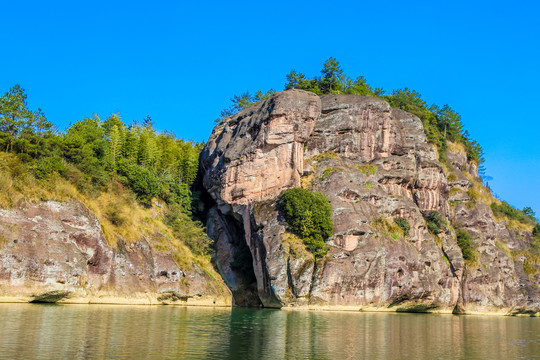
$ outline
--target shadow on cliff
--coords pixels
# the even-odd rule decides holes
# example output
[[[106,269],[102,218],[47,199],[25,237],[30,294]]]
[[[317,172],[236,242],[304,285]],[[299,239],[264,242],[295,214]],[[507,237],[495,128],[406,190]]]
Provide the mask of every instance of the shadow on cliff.
[[[195,184],[194,193],[193,216],[205,224],[207,233],[213,240],[213,245],[214,254],[211,262],[222,276],[233,295],[233,305],[241,307],[263,307],[257,292],[257,284],[251,252],[245,240],[245,233],[240,223],[230,215],[219,214],[219,221],[216,225],[216,212],[218,212],[216,203],[202,185],[202,175],[200,169]]]

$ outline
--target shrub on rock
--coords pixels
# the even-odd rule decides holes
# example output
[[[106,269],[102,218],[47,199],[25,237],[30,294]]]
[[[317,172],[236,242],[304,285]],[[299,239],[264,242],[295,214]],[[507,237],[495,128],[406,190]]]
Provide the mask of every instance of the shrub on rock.
[[[409,234],[410,228],[410,224],[408,220],[404,218],[400,217],[396,217],[398,218],[394,218],[394,222],[403,230],[405,236],[407,236]]]
[[[423,214],[427,224],[428,229],[433,233],[437,235],[442,232],[447,230],[447,224],[442,214],[437,211],[433,210],[429,211],[427,211]]]
[[[325,256],[328,250],[324,240],[331,236],[333,231],[332,216],[332,208],[326,195],[316,192],[311,193],[307,190],[300,188],[294,188],[283,191],[279,203],[279,208],[287,223],[289,230],[302,238],[308,250],[313,253],[316,257],[321,257]]]

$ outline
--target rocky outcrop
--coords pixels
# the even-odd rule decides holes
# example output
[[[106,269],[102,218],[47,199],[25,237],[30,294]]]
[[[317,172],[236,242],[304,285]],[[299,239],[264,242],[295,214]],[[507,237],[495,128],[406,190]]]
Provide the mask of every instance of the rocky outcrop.
[[[270,288],[271,283],[266,263],[269,258],[264,255],[270,249],[263,243],[259,243],[251,219],[252,205],[267,200],[275,200],[282,190],[288,187],[300,185],[300,179],[303,173],[303,152],[304,144],[313,130],[314,124],[320,113],[321,102],[318,96],[304,91],[292,91],[284,92],[239,113],[215,127],[201,155],[201,166],[204,170],[203,185],[216,203],[215,209],[211,210],[207,228],[208,232],[216,242],[218,263],[226,281],[236,295],[237,304],[254,305],[253,301],[239,301],[253,284],[248,284],[252,276],[231,268],[230,264],[234,258],[239,256],[237,252],[241,243],[248,244],[254,264],[253,268],[259,295],[264,305],[277,304]]]
[[[287,186],[300,184],[300,178],[303,172],[303,145],[313,131],[314,124],[320,113],[320,100],[318,96],[302,91],[293,90],[276,96],[238,113],[231,119],[216,126],[203,151],[203,164],[205,171],[203,180],[204,186],[221,207],[239,206],[274,198]]]
[[[524,257],[511,255],[528,248],[532,242],[531,233],[522,229],[511,229],[506,222],[497,222],[489,206],[479,201],[473,201],[466,191],[473,188],[478,169],[474,164],[468,163],[465,155],[459,151],[448,151],[447,157],[450,161],[449,169],[450,175],[454,180],[450,183],[451,193],[462,194],[462,198],[455,196],[450,199],[451,217],[453,224],[471,234],[475,240],[477,258],[471,265],[463,268],[462,295],[458,308],[461,312],[480,312],[525,313],[534,314],[540,310],[540,277],[529,276],[524,270]],[[488,189],[476,183],[476,191],[482,192],[484,197],[491,195]]]
[[[99,221],[85,206],[77,202],[59,202],[49,201],[36,204],[28,204],[16,209],[0,210],[0,301],[7,301],[102,303],[115,303],[227,305],[231,303],[230,292],[219,279],[214,279],[197,264],[180,267],[169,253],[160,253],[145,239],[127,244],[120,239],[116,247],[110,246],[105,240]],[[156,233],[155,237],[167,238]]]
[[[448,154],[457,171],[449,181],[444,167],[439,163],[436,149],[427,142],[420,119],[404,111],[393,109],[385,102],[376,98],[352,95],[327,95],[320,97],[298,89],[279,93],[223,121],[215,127],[201,155],[201,165],[204,187],[212,199],[207,224],[208,233],[216,242],[218,264],[238,303],[248,305],[246,293],[255,288],[262,305],[270,307],[298,306],[409,311],[481,311],[527,309],[538,310],[538,296],[532,293],[516,296],[510,294],[520,286],[519,264],[501,254],[494,241],[502,229],[494,220],[489,208],[478,205],[472,210],[465,206],[468,188],[473,185],[467,176],[476,176],[476,169],[460,154]],[[327,194],[333,209],[334,234],[327,240],[331,250],[325,258],[315,260],[287,230],[277,208],[277,200],[284,189],[301,186]],[[434,210],[477,234],[482,261],[497,262],[484,276],[466,266],[452,227],[436,236],[429,232],[423,215]],[[252,268],[240,270],[236,265],[242,245],[248,247]],[[403,234],[392,225],[395,217],[406,218],[411,226],[409,233]],[[469,228],[464,219],[477,219]],[[450,191],[449,184],[460,189]]]

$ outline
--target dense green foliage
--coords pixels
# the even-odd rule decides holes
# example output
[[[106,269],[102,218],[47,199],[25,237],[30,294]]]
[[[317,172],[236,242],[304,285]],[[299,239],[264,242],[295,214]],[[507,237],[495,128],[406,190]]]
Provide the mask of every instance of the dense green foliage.
[[[480,174],[485,170],[482,165],[484,161],[482,148],[476,141],[471,139],[468,132],[464,130],[460,115],[448,105],[440,107],[436,105],[428,105],[421,97],[420,93],[407,88],[395,90],[388,94],[381,88],[373,88],[367,83],[365,77],[359,76],[353,79],[345,75],[339,63],[335,58],[331,57],[323,65],[320,77],[309,77],[295,70],[286,75],[285,89],[300,89],[313,92],[318,95],[334,93],[341,94],[351,94],[378,97],[388,102],[392,107],[401,109],[417,115],[422,121],[428,141],[438,147],[440,161],[446,163],[445,153],[447,149],[447,141],[463,144],[466,150],[468,159],[478,163]],[[221,118],[227,117],[265,98],[274,91],[264,93],[258,91],[256,96],[252,96],[248,93],[238,96],[234,96],[231,100],[233,104],[222,112]]]
[[[41,110],[33,111],[28,109],[26,100],[27,96],[19,85],[15,85],[0,98],[0,149],[9,152],[14,152],[24,159],[36,158],[44,155],[50,153],[56,142],[54,127],[46,118]]]
[[[194,224],[189,217],[192,199],[190,188],[195,180],[198,168],[198,158],[202,145],[176,138],[173,133],[155,131],[150,117],[145,118],[141,123],[135,122],[126,126],[119,114],[113,114],[104,121],[95,116],[74,122],[63,132],[57,131],[47,119],[41,110],[34,111],[28,110],[25,92],[20,86],[16,85],[0,98],[0,150],[14,154],[20,160],[25,171],[30,171],[35,179],[43,182],[44,187],[52,177],[61,177],[73,184],[80,192],[95,198],[114,184],[130,189],[141,204],[150,207],[154,198],[163,200],[171,210],[167,220],[171,227],[195,253],[202,254],[208,252],[209,244],[200,224]],[[111,222],[116,225],[122,225],[119,217],[111,216]]]
[[[198,221],[194,221],[187,215],[183,206],[179,205],[172,205],[170,208],[165,218],[165,223],[172,229],[175,236],[183,241],[190,249],[194,253],[198,255],[204,255],[211,252],[211,240],[204,231],[203,224]]]
[[[465,260],[475,260],[474,240],[470,234],[466,231],[461,229],[456,229],[457,243],[461,249],[462,253]]]
[[[345,75],[336,59],[331,57],[325,62],[321,71],[321,77],[316,77],[309,79],[303,74],[293,70],[286,76],[286,80],[285,89],[290,89],[295,88],[313,92],[319,95],[333,93],[354,94],[359,95],[378,96],[383,94],[382,89],[372,89],[366,82],[365,78],[360,76],[353,80]]]
[[[104,121],[95,116],[75,122],[63,133],[56,130],[40,110],[34,112],[27,109],[26,98],[23,89],[16,85],[0,99],[0,145],[6,151],[14,153],[30,168],[34,170],[36,178],[45,179],[56,174],[67,178],[83,191],[91,192],[105,189],[111,180],[117,181],[131,189],[142,203],[149,205],[152,198],[160,198],[170,204],[181,204],[188,213],[190,209],[190,193],[189,188],[195,180],[198,166],[198,156],[202,145],[177,139],[174,134],[154,130],[151,120],[148,116],[143,123],[135,122],[128,126],[123,122],[119,114],[113,114]]]
[[[426,221],[428,229],[433,233],[437,235],[442,232],[447,230],[447,224],[442,214],[435,210],[431,210],[423,213],[423,215]]]
[[[290,231],[302,238],[308,250],[312,252],[317,257],[321,257],[325,256],[328,250],[324,240],[331,236],[333,231],[332,216],[332,209],[328,199],[324,194],[316,192],[311,193],[307,190],[300,188],[295,188],[284,191],[280,198],[279,205],[280,210],[286,221]]]
[[[394,217],[394,222],[402,229],[405,235],[408,235],[410,230],[410,224],[408,220],[404,218],[400,217],[396,217],[395,219]]]
[[[540,238],[540,223],[537,223],[533,229],[532,233],[533,237],[538,238]]]
[[[503,201],[499,204],[495,202],[491,203],[491,208],[495,216],[498,217],[504,216],[509,218],[511,220],[516,220],[522,223],[534,225],[538,223],[534,216],[534,212],[526,208],[523,210],[516,209],[510,206],[507,202]]]

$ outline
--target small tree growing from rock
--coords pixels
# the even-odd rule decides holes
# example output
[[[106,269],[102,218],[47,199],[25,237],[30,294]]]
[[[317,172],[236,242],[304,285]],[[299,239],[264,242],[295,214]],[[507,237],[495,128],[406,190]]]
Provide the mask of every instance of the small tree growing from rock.
[[[474,246],[474,240],[468,231],[461,229],[456,229],[457,244],[461,249],[464,259],[468,261],[473,261],[476,257]]]
[[[316,192],[311,193],[307,190],[300,188],[295,188],[284,191],[280,198],[279,204],[279,208],[287,223],[289,230],[303,239],[304,243],[309,251],[313,253],[316,257],[324,257],[328,251],[325,241],[333,233],[332,214],[332,209],[328,199],[324,194]]]

